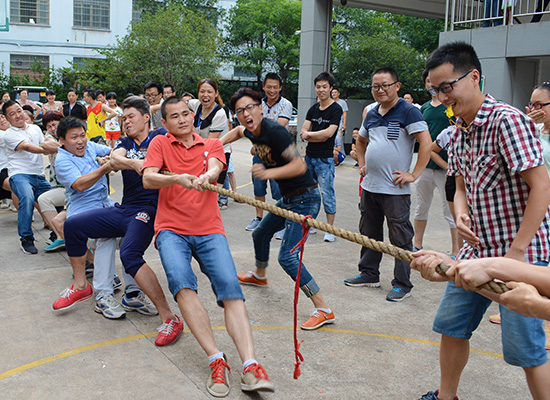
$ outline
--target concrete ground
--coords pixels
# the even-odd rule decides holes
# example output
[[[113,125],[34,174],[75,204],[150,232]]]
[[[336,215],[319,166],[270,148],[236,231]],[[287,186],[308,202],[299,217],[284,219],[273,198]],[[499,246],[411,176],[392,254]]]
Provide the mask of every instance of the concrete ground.
[[[232,370],[230,399],[416,399],[439,385],[438,336],[430,328],[444,285],[425,281],[413,270],[414,289],[411,297],[400,303],[388,303],[384,297],[391,288],[393,259],[384,255],[381,267],[381,289],[351,288],[344,285],[343,279],[356,275],[360,246],[339,238],[333,243],[323,243],[323,232],[309,236],[303,260],[320,285],[324,297],[337,316],[336,323],[315,331],[297,331],[304,360],[299,379],[293,380],[293,282],[277,264],[278,241],[273,241],[268,288],[243,287],[256,345],[256,357],[266,369],[276,386],[275,394],[245,395],[239,388],[241,361],[224,327],[223,310],[217,306],[206,277],[198,272],[199,295],[209,313],[219,348],[226,353]],[[38,214],[33,224],[39,255],[24,255],[19,248],[15,213],[2,211],[0,215],[0,321],[0,399],[88,399],[103,398],[126,399],[209,399],[204,383],[209,372],[207,358],[187,328],[179,341],[160,349],[153,344],[160,318],[131,313],[121,320],[108,320],[93,311],[93,300],[88,300],[62,313],[53,312],[51,306],[63,289],[71,285],[71,268],[65,252],[43,253],[48,235]],[[500,328],[489,323],[488,316],[498,309],[492,305],[471,342],[470,360],[464,372],[459,392],[460,399],[530,399],[522,370],[503,363],[501,355]],[[228,239],[239,273],[253,268],[254,260],[251,235],[243,229],[255,215],[253,207],[230,200],[228,209],[222,212]],[[358,174],[349,156],[336,171],[337,226],[357,232]],[[450,251],[450,236],[436,193],[423,247],[446,252]],[[251,196],[249,142],[242,140],[234,144],[234,164],[240,193]],[[145,255],[169,297],[165,275],[157,252],[152,245]],[[297,320],[302,323],[312,311],[312,303],[301,293]],[[120,173],[111,178],[114,200],[119,200],[122,193]],[[169,298],[172,308],[180,314],[173,299]]]

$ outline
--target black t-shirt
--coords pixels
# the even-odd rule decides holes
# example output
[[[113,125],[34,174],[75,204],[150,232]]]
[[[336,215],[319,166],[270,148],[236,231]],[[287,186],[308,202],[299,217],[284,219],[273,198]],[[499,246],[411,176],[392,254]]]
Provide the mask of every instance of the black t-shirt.
[[[70,116],[72,116],[82,120],[85,121],[87,120],[87,112],[86,107],[82,105],[77,102],[71,109],[69,103],[65,103],[63,106],[63,114],[65,117]]]
[[[123,192],[122,205],[143,205],[148,204],[157,205],[158,201],[158,189],[146,189],[143,187],[142,178],[135,170],[122,170],[123,182]],[[115,149],[122,148],[127,149],[126,157],[130,159],[135,159],[142,160],[145,158],[148,146],[153,138],[158,135],[165,135],[168,131],[164,128],[160,128],[149,132],[148,138],[143,141],[139,146],[128,136],[121,137],[116,144]]]
[[[256,137],[253,133],[246,129],[244,131],[244,136],[250,139],[257,154],[267,168],[272,168],[284,166],[289,163],[282,157],[282,153],[294,142],[285,127],[271,120],[264,118],[261,124],[261,131],[260,136]],[[301,188],[306,188],[317,184],[307,169],[306,172],[302,175],[288,179],[276,179],[282,195],[292,192]]]
[[[338,103],[335,102],[324,110],[320,110],[320,103],[315,104],[307,111],[306,120],[311,122],[310,131],[314,132],[323,130],[327,128],[331,125],[335,125],[338,127],[343,113],[342,109]],[[313,158],[333,158],[334,141],[338,130],[337,128],[334,133],[330,138],[323,142],[308,142],[306,149],[306,154]]]

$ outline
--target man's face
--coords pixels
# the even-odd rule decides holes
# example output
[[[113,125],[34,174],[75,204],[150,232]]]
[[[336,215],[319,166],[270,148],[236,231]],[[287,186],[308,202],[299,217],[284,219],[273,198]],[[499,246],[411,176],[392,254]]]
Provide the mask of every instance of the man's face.
[[[91,104],[93,100],[91,96],[89,96],[88,92],[84,92],[83,95],[83,99],[87,104]]]
[[[157,88],[155,87],[151,87],[153,88],[146,89],[145,92],[145,97],[149,104],[151,105],[155,105],[159,103],[160,103],[160,94]]]
[[[9,129],[10,125],[8,121],[5,116],[6,115],[0,114],[0,130],[4,131],[8,129]]]
[[[405,94],[403,97],[404,100],[411,104],[413,104],[413,99],[411,95],[409,94]]]
[[[165,87],[163,90],[163,96],[164,100],[168,99],[170,97],[174,96],[176,93],[174,91],[173,92],[171,87]]]
[[[334,100],[338,100],[340,96],[340,92],[336,89],[333,89],[331,92],[332,97]]]
[[[141,133],[144,131],[148,131],[150,117],[148,113],[143,115],[135,108],[131,107],[125,109],[122,116],[124,133],[133,139],[137,137]]]
[[[106,102],[106,100],[105,95],[101,94],[98,94],[97,97],[97,101],[105,104]]]
[[[60,137],[60,143],[64,148],[68,152],[76,156],[81,157],[85,155],[87,141],[86,132],[81,126],[77,128],[72,128],[67,131],[65,138]]]
[[[261,128],[261,124],[263,117],[263,110],[261,105],[257,101],[250,97],[244,96],[237,101],[235,105],[235,112],[239,121],[244,127],[250,131],[255,134],[259,134]]]
[[[452,84],[452,89],[446,93],[442,93],[438,90],[437,99],[446,107],[452,106],[455,115],[469,119],[474,118],[477,113],[477,108],[476,95],[480,93],[479,84],[479,72],[474,69],[462,79]],[[454,71],[454,67],[449,63],[445,63],[429,71],[430,87],[440,88],[442,85],[451,83],[464,74]]]
[[[54,120],[52,121],[50,121],[46,126],[48,133],[57,138],[57,128],[60,122],[61,121]]]
[[[22,108],[19,104],[15,104],[7,108],[6,113],[6,117],[8,122],[13,126],[19,128],[25,128],[25,115]]]
[[[328,81],[318,81],[315,85],[316,94],[319,101],[323,101],[329,99],[332,88],[329,83]]]
[[[372,76],[372,92],[374,99],[378,102],[382,104],[386,104],[394,102],[398,97],[398,91],[400,87],[400,82],[394,83],[395,81],[390,73],[380,73]],[[384,90],[383,86],[387,86],[387,90]]]
[[[77,98],[77,97],[76,93],[72,92],[73,91],[67,93],[67,98],[68,100],[71,104],[76,102]]]
[[[166,105],[166,119],[162,119],[163,126],[172,134],[176,137],[180,138],[184,136],[189,135],[194,131],[193,126],[193,114],[190,110],[185,102],[179,101],[178,103]]]
[[[263,87],[263,89],[268,99],[274,101],[278,99],[282,88],[277,79],[267,79],[265,84]]]

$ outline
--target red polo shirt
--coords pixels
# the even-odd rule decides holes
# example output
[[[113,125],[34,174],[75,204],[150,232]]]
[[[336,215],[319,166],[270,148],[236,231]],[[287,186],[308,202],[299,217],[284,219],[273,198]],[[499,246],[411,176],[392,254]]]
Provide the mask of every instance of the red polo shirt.
[[[178,184],[159,189],[159,200],[155,223],[155,232],[156,236],[162,230],[170,230],[185,235],[206,235],[218,233],[224,234],[224,228],[217,202],[218,195],[211,191],[200,192],[194,189],[188,190]],[[143,168],[154,167],[179,174],[187,173],[198,177],[207,171],[208,160],[213,157],[226,164],[223,147],[219,139],[204,139],[193,133],[194,143],[188,148],[171,134],[169,134],[156,136],[150,143],[144,162]]]

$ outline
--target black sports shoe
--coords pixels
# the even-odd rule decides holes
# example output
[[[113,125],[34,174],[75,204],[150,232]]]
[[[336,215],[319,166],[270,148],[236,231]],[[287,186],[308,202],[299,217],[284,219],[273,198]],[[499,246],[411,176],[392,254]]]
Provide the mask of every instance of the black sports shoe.
[[[32,237],[27,237],[22,239],[20,244],[22,251],[26,254],[37,254],[38,252],[37,248],[34,245],[34,238]]]
[[[94,272],[94,263],[90,262],[87,260],[86,259],[85,266],[86,278],[93,278]]]

